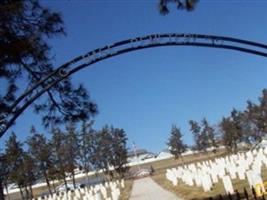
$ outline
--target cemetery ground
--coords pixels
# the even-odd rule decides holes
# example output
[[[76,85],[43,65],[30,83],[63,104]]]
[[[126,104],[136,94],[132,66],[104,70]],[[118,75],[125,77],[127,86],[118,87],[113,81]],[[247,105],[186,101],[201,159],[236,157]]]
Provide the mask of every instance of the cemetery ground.
[[[121,190],[121,194],[119,200],[124,200],[129,199],[130,194],[132,187],[132,183],[134,182],[130,179],[126,180],[125,181],[125,186],[124,188],[120,188]],[[33,186],[33,193],[34,197],[44,196],[42,195],[44,194],[48,194],[48,189],[46,184],[41,184],[43,185],[36,187],[37,186]],[[20,200],[21,198],[20,192],[14,192],[16,193],[9,194],[9,199],[8,197],[5,199],[12,200]],[[63,181],[57,182],[53,182],[51,181],[50,183],[52,188],[50,189],[56,188],[64,183]],[[76,178],[76,184],[78,185],[79,182],[82,181],[88,177],[83,177],[81,178]],[[96,176],[97,175],[90,175],[88,178],[90,179],[94,179]],[[109,196],[111,191],[107,190]],[[66,181],[69,183],[71,183],[71,181]],[[101,176],[100,172],[98,175],[99,176]]]
[[[166,169],[174,167],[177,167],[178,165],[194,163],[207,160],[217,158],[215,157],[220,157],[225,156],[230,154],[225,151],[226,150],[220,150],[215,153],[209,152],[205,153],[201,153],[183,156],[183,160],[179,159],[176,160],[172,158],[173,159],[168,159],[152,162],[154,163],[149,163],[140,165],[140,168],[148,168],[152,166],[155,171],[151,178],[157,183],[165,189],[176,194],[178,198],[179,197],[182,197],[183,199],[187,199],[186,196],[180,194],[180,191],[177,191],[173,190],[172,185],[165,177]],[[193,193],[194,189],[192,188],[187,187],[184,191],[186,193],[190,192],[191,189]],[[167,183],[169,187],[164,186],[165,181]],[[135,166],[130,169],[133,169],[138,168],[138,166]],[[203,193],[205,193],[201,190],[198,190]]]
[[[155,172],[155,174],[164,173],[165,173],[167,168],[177,167],[179,165],[193,163],[201,161],[203,161],[215,158],[225,156],[230,154],[226,151],[227,150],[221,149],[215,153],[211,152],[201,153],[197,153],[183,156],[183,159],[184,160],[171,158],[157,161],[140,165],[141,168],[148,168],[151,166],[154,168]],[[137,167],[139,166],[134,166],[130,168],[133,169],[139,168]]]
[[[151,178],[165,189],[174,193],[179,197],[186,199],[191,199],[197,196],[203,198],[207,196],[211,196],[217,194],[225,192],[221,183],[216,186],[213,191],[206,194],[204,194],[202,188],[194,188],[186,186],[180,183],[177,187],[174,188],[171,183],[166,179],[165,174],[167,168],[177,167],[179,165],[184,164],[188,164],[202,161],[224,156],[229,154],[225,150],[221,150],[214,154],[211,152],[194,154],[190,155],[183,156],[183,162],[180,158],[176,160],[172,158],[153,162],[140,165],[140,168],[148,168],[152,166],[155,171]],[[130,198],[132,188],[134,180],[130,179],[126,179],[125,183],[125,187],[122,191],[120,198],[120,200],[126,200]],[[36,197],[48,190],[46,186],[41,187],[33,188],[33,192]],[[20,199],[19,192],[10,195],[11,199]],[[240,189],[246,183],[238,182]],[[58,182],[60,183],[55,183],[55,187],[56,187],[64,182]],[[139,166],[134,166],[130,168],[135,170]],[[77,178],[76,181],[77,182],[83,178]],[[266,177],[267,179],[267,168],[266,170]],[[232,184],[236,184],[235,182]]]
[[[196,200],[209,199],[210,197],[214,198],[218,198],[220,194],[223,196],[227,196],[224,187],[222,180],[221,180],[213,186],[211,191],[205,192],[204,192],[202,187],[193,186],[189,186],[184,183],[180,180],[177,186],[173,186],[173,184],[167,178],[166,180],[165,172],[166,174],[166,169],[160,169],[159,171],[155,173],[152,177],[154,181],[160,185],[165,189],[174,193],[179,197],[180,197],[186,200]],[[244,198],[244,187],[248,193],[249,199],[254,199],[253,196],[251,188],[250,188],[247,180],[241,180],[237,178],[232,180],[233,187],[236,192],[236,190],[239,192],[242,199]],[[262,168],[262,174],[261,172],[263,182],[267,180],[267,169],[264,165]],[[211,154],[210,156],[205,158],[197,161],[213,160],[215,157],[219,157],[217,155],[211,157]],[[197,162],[196,160],[192,162],[190,160],[186,160],[185,159],[184,164],[189,164]],[[177,167],[178,165],[182,166],[182,162],[179,162],[179,164],[172,167]]]
[[[59,192],[57,192],[58,197],[54,196],[56,194],[53,194],[53,197],[40,195],[41,194],[45,192],[46,194],[47,192],[47,187],[43,186],[44,187],[33,188],[34,199],[45,199],[51,200],[54,199],[63,199],[61,200],[70,199],[77,199],[75,200],[82,199],[92,199],[109,199],[124,200],[129,199],[133,181],[131,180],[128,180],[124,181],[124,186],[121,185],[122,181],[117,182],[117,187],[120,193],[120,195],[116,197],[114,197],[112,193],[114,192],[112,188],[113,187],[107,187],[106,183],[102,184],[105,185],[106,191],[106,198],[105,195],[103,196],[102,189],[98,190],[97,187],[99,188],[100,184],[94,185],[94,188],[90,187],[86,187],[68,191],[68,192],[63,191]],[[4,199],[9,200],[20,200],[21,198],[19,192],[18,192],[10,194],[10,195]],[[97,193],[101,194],[102,198],[99,198],[98,195],[89,197],[88,195],[92,194],[93,192],[91,191],[98,191]],[[58,183],[54,185],[56,186],[55,187],[61,184],[63,183]]]

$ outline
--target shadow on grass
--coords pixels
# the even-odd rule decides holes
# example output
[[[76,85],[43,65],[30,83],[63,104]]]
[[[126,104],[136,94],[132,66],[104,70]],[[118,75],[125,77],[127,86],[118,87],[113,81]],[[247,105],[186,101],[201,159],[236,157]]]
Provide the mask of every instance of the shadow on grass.
[[[241,192],[237,190],[236,190],[234,194],[221,194],[210,197],[202,198],[192,198],[189,200],[263,200],[267,199],[264,195],[257,197],[256,193],[253,187],[251,190],[250,188],[249,193],[245,187],[244,190]]]

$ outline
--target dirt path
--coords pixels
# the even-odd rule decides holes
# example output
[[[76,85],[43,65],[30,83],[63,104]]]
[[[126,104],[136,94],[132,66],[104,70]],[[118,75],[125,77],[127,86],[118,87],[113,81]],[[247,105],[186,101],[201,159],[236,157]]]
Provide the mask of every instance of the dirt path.
[[[156,183],[149,177],[148,177],[146,178],[135,180],[133,186],[131,194],[130,200],[154,200],[158,199],[159,200],[183,200],[174,194],[164,189]]]

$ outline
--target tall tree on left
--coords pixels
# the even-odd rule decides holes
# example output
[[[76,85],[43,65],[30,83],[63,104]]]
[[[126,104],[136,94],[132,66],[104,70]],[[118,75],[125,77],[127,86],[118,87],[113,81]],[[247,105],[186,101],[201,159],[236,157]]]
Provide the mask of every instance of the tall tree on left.
[[[26,184],[25,177],[23,171],[24,160],[23,155],[24,157],[23,143],[22,143],[16,139],[18,138],[16,136],[13,132],[5,144],[6,160],[6,162],[10,168],[9,177],[10,182],[14,183],[19,187],[21,195],[21,199],[24,199],[23,189]]]
[[[10,199],[8,193],[8,189],[7,184],[8,186],[8,180],[9,170],[10,168],[7,162],[7,157],[5,153],[4,152],[0,152],[0,200],[4,200],[5,199],[4,190],[5,187],[7,194],[8,198],[7,199],[9,200]]]
[[[0,85],[5,87],[0,93],[0,138],[29,105],[33,105],[34,100],[31,98],[44,88],[47,88],[54,81],[64,74],[60,73],[53,73],[57,71],[52,65],[51,47],[47,41],[52,37],[65,35],[63,21],[59,13],[50,10],[44,7],[36,0],[1,0],[0,6]],[[46,96],[44,96],[37,102],[35,101],[34,107],[37,113],[42,113],[43,124],[47,127],[52,124],[56,124],[68,121],[73,121],[84,120],[97,113],[97,109],[96,104],[91,101],[88,93],[82,85],[74,86],[69,78],[65,77],[64,80],[59,82],[52,87],[46,90]],[[54,74],[41,84],[33,92],[27,92],[36,85],[36,83],[51,73]]]

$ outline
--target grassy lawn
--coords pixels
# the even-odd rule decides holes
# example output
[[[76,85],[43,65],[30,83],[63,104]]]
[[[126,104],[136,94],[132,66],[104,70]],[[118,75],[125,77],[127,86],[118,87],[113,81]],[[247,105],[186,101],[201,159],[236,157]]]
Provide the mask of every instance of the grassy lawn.
[[[165,178],[166,167],[164,170],[161,169],[156,173],[152,176],[153,180],[163,187],[164,188],[174,193],[178,196],[183,198],[187,200],[196,200],[205,199],[209,197],[218,197],[219,194],[226,195],[225,192],[223,184],[221,180],[216,184],[214,186],[211,191],[207,192],[203,191],[202,187],[196,187],[198,186],[191,187],[185,184],[180,180],[177,186],[173,186],[171,182]],[[234,190],[238,190],[242,198],[243,196],[244,198],[243,190],[244,192],[244,188],[246,188],[251,199],[252,199],[252,193],[249,187],[247,180],[240,180],[237,178],[232,181],[233,186]],[[267,181],[267,168],[263,167],[262,174],[263,181]],[[202,161],[207,160],[211,158],[211,156],[206,156],[206,158],[202,157]],[[198,162],[196,161],[192,161],[193,159],[190,161],[184,163],[187,164],[194,162]],[[219,156],[217,155],[212,158]],[[170,166],[172,167],[167,167],[170,168],[175,166]]]

